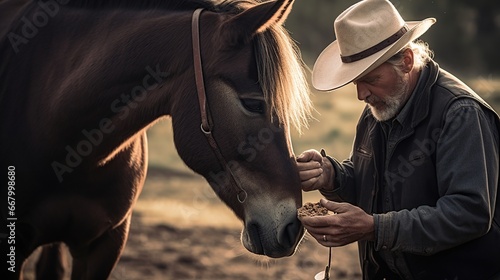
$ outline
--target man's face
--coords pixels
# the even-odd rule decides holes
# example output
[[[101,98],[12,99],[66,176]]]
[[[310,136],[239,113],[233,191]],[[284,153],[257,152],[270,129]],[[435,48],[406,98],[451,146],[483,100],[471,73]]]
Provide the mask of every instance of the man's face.
[[[392,64],[384,63],[383,64],[361,78],[355,81],[354,83],[357,89],[358,99],[367,103],[370,108],[373,115],[379,121],[385,121],[391,119],[397,115],[406,102],[410,94],[409,90],[408,81],[405,76],[401,71],[397,71]]]

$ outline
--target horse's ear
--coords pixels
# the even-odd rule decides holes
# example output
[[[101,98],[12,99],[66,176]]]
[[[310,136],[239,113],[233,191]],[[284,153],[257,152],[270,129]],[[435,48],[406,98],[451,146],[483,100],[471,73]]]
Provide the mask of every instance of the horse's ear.
[[[241,13],[227,20],[223,25],[223,27],[227,32],[230,42],[234,44],[248,43],[256,34],[263,32],[273,25],[278,24],[282,24],[286,19],[292,8],[293,0],[276,0],[259,4],[249,8]]]

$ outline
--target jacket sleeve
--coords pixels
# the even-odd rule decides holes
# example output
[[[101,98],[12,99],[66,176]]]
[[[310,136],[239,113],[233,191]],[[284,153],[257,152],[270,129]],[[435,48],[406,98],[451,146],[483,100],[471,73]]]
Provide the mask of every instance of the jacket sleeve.
[[[353,163],[350,158],[350,157],[342,162],[340,162],[333,158],[329,156],[327,156],[333,166],[335,174],[335,178],[334,183],[333,190],[320,190],[323,196],[328,199],[333,201],[342,202],[347,202],[352,204],[356,204],[356,195],[354,181],[354,172]]]
[[[436,168],[439,197],[436,206],[423,206],[413,209],[374,215],[376,232],[376,250],[388,250],[405,252],[424,255],[430,255],[459,245],[479,237],[487,233],[492,225],[498,188],[499,158],[499,146],[498,133],[494,114],[482,108],[478,103],[471,99],[463,98],[453,102],[446,113],[445,120],[436,143]]]

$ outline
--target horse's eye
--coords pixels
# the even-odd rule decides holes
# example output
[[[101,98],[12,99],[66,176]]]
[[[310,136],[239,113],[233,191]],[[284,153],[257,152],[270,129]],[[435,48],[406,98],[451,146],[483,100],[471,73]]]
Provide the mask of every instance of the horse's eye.
[[[245,109],[253,113],[263,114],[265,111],[265,102],[262,100],[255,99],[251,99],[245,98],[246,99],[241,99],[242,104]]]

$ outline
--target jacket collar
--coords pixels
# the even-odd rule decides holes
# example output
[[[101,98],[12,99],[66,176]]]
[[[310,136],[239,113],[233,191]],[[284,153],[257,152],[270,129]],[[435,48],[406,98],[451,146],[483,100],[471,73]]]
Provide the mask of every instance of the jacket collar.
[[[414,128],[415,127],[428,116],[430,108],[431,96],[431,90],[433,86],[436,82],[438,78],[440,70],[439,65],[435,62],[431,60],[426,66],[428,68],[427,75],[422,82],[424,83],[423,90],[413,93],[416,94],[412,110],[413,111],[408,113],[412,115],[412,118],[406,120],[411,120],[411,127]]]

